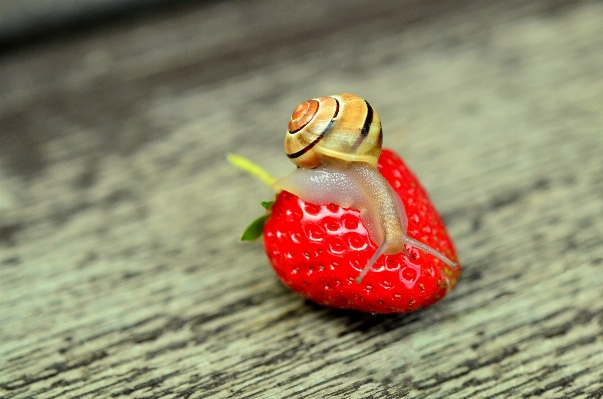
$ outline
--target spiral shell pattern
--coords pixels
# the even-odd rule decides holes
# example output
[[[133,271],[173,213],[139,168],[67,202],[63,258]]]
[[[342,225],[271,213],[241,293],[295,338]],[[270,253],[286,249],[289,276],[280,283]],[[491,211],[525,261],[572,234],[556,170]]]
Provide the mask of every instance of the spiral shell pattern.
[[[288,157],[298,166],[304,168],[314,168],[323,163],[325,158],[333,158],[343,160],[347,162],[364,162],[376,167],[382,145],[382,132],[380,118],[371,106],[364,99],[352,94],[341,94],[309,100],[301,104],[295,109],[289,122],[288,129],[285,140],[285,151]]]

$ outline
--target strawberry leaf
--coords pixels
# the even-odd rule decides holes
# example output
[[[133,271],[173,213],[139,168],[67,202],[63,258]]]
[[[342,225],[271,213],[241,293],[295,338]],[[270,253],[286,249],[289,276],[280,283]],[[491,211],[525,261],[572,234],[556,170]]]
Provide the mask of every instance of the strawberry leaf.
[[[269,217],[271,215],[267,214],[258,218],[251,223],[245,230],[242,235],[240,239],[242,241],[253,241],[259,239],[263,235],[264,225]]]
[[[275,202],[275,200],[271,200],[273,201],[262,201],[261,204],[266,210],[270,210],[274,204]]]
[[[239,169],[260,180],[273,188],[277,193],[281,190],[276,189],[273,185],[276,179],[261,167],[253,162],[237,154],[227,154],[227,159],[229,163]],[[240,239],[242,241],[252,241],[256,240],[262,236],[265,223],[271,214],[269,212],[253,221],[244,231]],[[275,201],[276,200],[270,201],[262,201],[261,204],[268,212],[272,207]]]

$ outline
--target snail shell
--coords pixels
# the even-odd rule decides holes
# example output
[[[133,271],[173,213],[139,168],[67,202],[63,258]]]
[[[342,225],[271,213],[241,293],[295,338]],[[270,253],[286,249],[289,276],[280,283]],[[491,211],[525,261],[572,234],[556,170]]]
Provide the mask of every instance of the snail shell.
[[[328,97],[322,97],[306,101],[298,106],[294,111],[288,126],[285,142],[285,151],[288,157],[298,166],[304,168],[314,168],[323,163],[323,158],[328,157],[343,160],[347,162],[364,162],[376,167],[382,145],[382,135],[380,117],[364,99],[352,94],[341,94]]]
[[[393,255],[401,252],[408,255],[405,245],[417,247],[435,256],[453,267],[457,265],[435,249],[407,236],[407,218],[403,203],[389,184],[378,171],[376,167],[382,146],[382,132],[380,118],[367,101],[353,94],[342,94],[305,101],[295,109],[290,120],[285,140],[285,153],[299,167],[294,173],[276,182],[276,187],[294,194],[306,202],[320,205],[333,203],[343,208],[356,209],[371,238],[379,247],[355,281],[360,282],[381,255]]]

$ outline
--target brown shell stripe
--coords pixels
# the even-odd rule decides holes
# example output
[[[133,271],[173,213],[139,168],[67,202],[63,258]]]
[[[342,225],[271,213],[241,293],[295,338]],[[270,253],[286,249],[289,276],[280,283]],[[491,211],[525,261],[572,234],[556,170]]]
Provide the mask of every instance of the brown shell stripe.
[[[292,159],[300,156],[304,154],[317,144],[326,134],[330,131],[334,124],[337,116],[339,112],[340,106],[339,101],[335,98],[336,106],[335,112],[331,120],[327,126],[320,134],[316,139],[307,146],[301,150],[291,154],[287,154],[288,157]]]
[[[314,100],[309,100],[304,103],[299,105],[295,110],[289,123],[288,128],[288,132],[293,134],[303,129],[306,125],[312,121],[318,111],[319,105],[320,105],[318,101],[313,99]]]
[[[367,101],[365,101],[367,108],[367,114],[361,131],[359,136],[354,144],[351,148],[352,151],[356,151],[368,135],[373,119],[373,113],[374,113],[373,109]]]

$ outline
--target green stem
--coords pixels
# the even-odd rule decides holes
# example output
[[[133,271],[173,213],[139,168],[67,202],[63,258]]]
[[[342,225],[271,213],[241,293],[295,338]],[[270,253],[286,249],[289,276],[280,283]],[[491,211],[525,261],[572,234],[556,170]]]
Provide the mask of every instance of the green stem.
[[[250,160],[244,157],[237,154],[232,154],[227,154],[227,159],[230,164],[239,169],[258,179],[273,188],[276,192],[280,191],[275,189],[273,185],[276,180],[273,176],[264,169]]]

